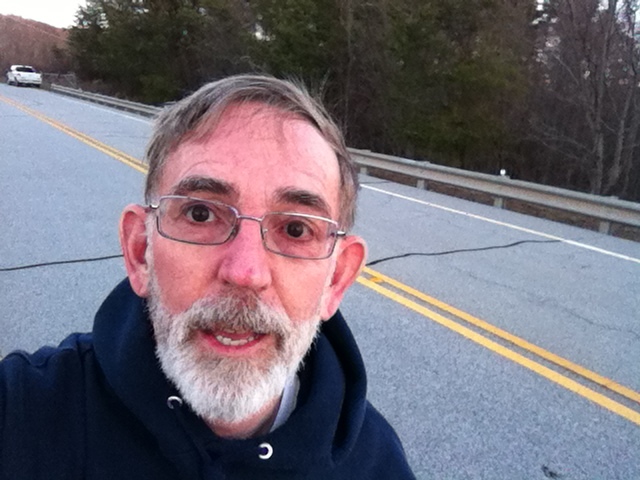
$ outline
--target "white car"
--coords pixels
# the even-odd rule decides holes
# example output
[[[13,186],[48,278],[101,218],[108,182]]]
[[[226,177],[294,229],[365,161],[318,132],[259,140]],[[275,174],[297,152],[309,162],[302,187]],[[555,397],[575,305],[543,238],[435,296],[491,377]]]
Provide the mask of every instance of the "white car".
[[[33,67],[25,65],[12,65],[7,73],[7,83],[10,85],[15,85],[19,86],[24,85],[32,85],[40,88],[42,81],[42,74],[37,72]]]

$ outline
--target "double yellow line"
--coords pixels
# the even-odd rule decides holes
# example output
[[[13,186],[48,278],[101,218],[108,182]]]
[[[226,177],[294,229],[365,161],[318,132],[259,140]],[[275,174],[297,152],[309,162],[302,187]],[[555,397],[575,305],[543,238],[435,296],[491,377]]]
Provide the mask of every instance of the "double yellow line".
[[[356,282],[386,297],[492,351],[611,411],[640,426],[640,412],[608,397],[567,376],[561,372],[569,372],[586,383],[594,384],[625,399],[628,403],[640,406],[640,393],[630,389],[568,360],[541,348],[469,314],[425,294],[396,280],[366,266]],[[34,117],[141,172],[146,173],[148,166],[138,160],[19,103],[0,95],[0,100]],[[555,367],[551,368],[512,349],[514,347]],[[488,338],[479,332],[495,337],[498,341]]]
[[[366,266],[361,276],[357,280],[360,284],[469,339],[522,366],[582,396],[635,423],[640,426],[640,413],[576,381],[557,371],[527,357],[498,342],[481,335],[480,330],[535,356],[555,366],[560,370],[568,371],[585,380],[617,394],[624,398],[640,405],[640,393],[632,390],[566,359],[541,348],[469,314],[425,294]],[[446,315],[439,313],[426,306],[434,307]]]
[[[0,95],[0,100],[30,115],[55,128],[110,156],[143,173],[146,173],[148,167],[143,162],[95,139],[83,133],[73,129],[22,104],[6,97]]]

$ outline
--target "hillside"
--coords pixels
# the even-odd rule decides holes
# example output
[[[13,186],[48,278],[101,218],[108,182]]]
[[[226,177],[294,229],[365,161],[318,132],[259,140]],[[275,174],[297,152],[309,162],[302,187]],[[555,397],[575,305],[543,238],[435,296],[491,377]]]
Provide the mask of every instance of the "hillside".
[[[34,66],[38,71],[61,73],[68,71],[69,67],[69,61],[66,51],[66,45],[67,31],[47,24],[12,15],[0,15],[0,74],[4,74],[11,64],[25,64]]]

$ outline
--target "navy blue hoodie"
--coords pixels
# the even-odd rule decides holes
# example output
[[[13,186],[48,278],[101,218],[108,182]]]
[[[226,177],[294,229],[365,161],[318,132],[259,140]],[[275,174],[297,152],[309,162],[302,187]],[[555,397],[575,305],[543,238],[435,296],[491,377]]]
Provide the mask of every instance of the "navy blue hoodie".
[[[0,476],[1,480],[28,479],[154,479],[414,479],[406,460],[401,444],[392,428],[366,399],[366,381],[363,363],[352,335],[339,313],[323,324],[320,336],[308,354],[300,374],[300,387],[296,409],[284,425],[262,437],[243,440],[231,440],[218,437],[184,404],[175,399],[179,394],[163,374],[155,357],[153,336],[143,300],[135,295],[126,279],[111,293],[97,313],[92,334],[72,334],[56,348],[46,347],[33,354],[14,352],[0,362]],[[269,447],[273,452],[270,458],[263,459]]]

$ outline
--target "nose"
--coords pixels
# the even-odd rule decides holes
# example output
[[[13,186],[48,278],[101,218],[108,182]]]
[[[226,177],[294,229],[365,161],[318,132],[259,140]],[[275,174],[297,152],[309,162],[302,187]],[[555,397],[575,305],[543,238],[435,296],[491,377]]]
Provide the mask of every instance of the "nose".
[[[264,248],[260,231],[260,224],[256,222],[247,222],[246,219],[253,220],[252,217],[245,217],[238,225],[237,234],[226,243],[217,247],[223,249],[221,261],[218,274],[221,281],[228,285],[249,289],[258,292],[267,288],[271,282],[270,253]]]

